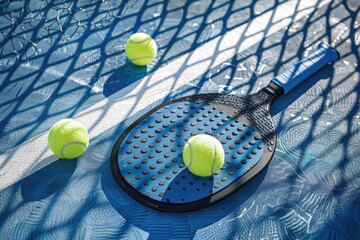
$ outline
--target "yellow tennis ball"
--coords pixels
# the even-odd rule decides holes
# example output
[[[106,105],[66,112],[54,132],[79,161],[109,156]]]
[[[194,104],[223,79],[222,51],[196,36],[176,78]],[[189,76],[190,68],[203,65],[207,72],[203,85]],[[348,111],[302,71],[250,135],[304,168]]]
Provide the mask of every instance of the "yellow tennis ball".
[[[155,41],[154,41],[149,34],[139,32],[132,35],[130,37],[127,41],[125,48],[126,55],[131,62],[136,65],[140,66],[144,66],[151,62],[156,55],[157,53],[157,46]]]
[[[186,166],[188,167],[189,171],[198,176],[205,177],[211,176],[214,173],[218,173],[220,169],[224,162],[225,153],[221,143],[214,137],[207,135],[203,134],[199,134],[189,139],[183,150],[183,158]]]
[[[48,143],[50,148],[56,156],[60,157],[58,158],[71,159],[76,158],[83,154],[87,148],[89,144],[89,136],[88,132],[84,126],[78,121],[71,119],[64,119],[59,121],[53,125],[49,132],[48,139]]]

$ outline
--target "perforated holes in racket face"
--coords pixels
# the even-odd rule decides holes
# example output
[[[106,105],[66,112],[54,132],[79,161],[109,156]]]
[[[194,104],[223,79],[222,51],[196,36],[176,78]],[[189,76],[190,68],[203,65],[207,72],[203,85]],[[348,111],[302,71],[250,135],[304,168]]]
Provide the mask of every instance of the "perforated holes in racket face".
[[[252,128],[210,105],[204,103],[182,102],[175,102],[155,111],[140,122],[126,135],[120,146],[118,154],[118,164],[121,174],[133,189],[154,200],[169,203],[188,203],[202,199],[222,190],[252,168],[262,157],[264,150],[264,144],[260,135]],[[217,138],[222,144],[225,151],[225,161],[219,172],[208,178],[198,177],[189,172],[183,161],[182,152],[187,140],[197,134],[208,134]]]

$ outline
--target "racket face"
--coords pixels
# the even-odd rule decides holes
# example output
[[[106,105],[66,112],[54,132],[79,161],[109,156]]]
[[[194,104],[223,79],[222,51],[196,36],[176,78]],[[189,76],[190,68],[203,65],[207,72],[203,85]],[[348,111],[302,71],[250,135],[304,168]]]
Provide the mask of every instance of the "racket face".
[[[200,209],[206,207],[230,194],[262,170],[272,158],[276,141],[275,131],[270,116],[267,111],[270,99],[265,97],[264,93],[260,92],[249,97],[240,97],[233,95],[209,94],[197,95],[176,100],[166,103],[150,111],[135,122],[120,136],[114,146],[111,157],[111,167],[114,177],[119,185],[137,200],[151,207],[168,211],[187,211]],[[222,143],[225,153],[225,162],[218,173],[206,178],[193,175],[185,165],[182,156],[183,149],[188,139],[198,134],[206,134],[214,136]]]

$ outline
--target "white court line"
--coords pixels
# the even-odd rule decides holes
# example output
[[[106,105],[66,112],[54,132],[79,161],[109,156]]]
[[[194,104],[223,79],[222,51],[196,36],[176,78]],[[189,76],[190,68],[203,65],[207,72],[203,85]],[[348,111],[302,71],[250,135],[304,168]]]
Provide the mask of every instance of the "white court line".
[[[143,78],[140,83],[137,82],[119,91],[75,116],[74,118],[82,122],[89,130],[90,137],[96,136],[121,122],[125,119],[142,109],[149,104],[165,97],[170,93],[199,76],[205,73],[208,69],[221,64],[239,52],[243,51],[259,42],[264,38],[286,27],[292,22],[309,14],[316,9],[328,4],[331,0],[320,1],[320,4],[316,7],[317,1],[301,0],[296,10],[291,6],[296,6],[298,0],[293,0],[278,5],[275,9],[259,15],[250,21],[204,44],[192,52],[185,54],[151,74]],[[0,155],[0,190],[27,176],[57,159],[51,152],[47,145],[47,131]],[[242,36],[249,37],[239,45],[238,40]],[[182,71],[179,73],[179,66],[182,66]],[[266,33],[262,32],[268,28]],[[133,89],[130,93],[129,89]],[[214,56],[215,51],[217,55]]]

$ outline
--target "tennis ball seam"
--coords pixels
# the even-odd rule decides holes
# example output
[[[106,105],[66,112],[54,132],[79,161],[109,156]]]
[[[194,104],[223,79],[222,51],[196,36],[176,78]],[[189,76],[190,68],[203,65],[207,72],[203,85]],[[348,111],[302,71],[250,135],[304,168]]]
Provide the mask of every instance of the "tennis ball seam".
[[[217,153],[216,148],[214,141],[215,140],[212,140],[213,148],[214,151],[213,156],[214,156],[212,162],[212,166],[211,171],[212,175],[214,172],[214,168],[216,157],[216,151]]]
[[[65,154],[64,153],[64,152],[68,146],[72,145],[76,145],[77,144],[81,145],[85,148],[86,148],[86,144],[82,142],[81,142],[73,141],[75,142],[70,142],[65,144],[61,149],[61,154],[63,158],[66,158]]]
[[[133,41],[129,39],[129,42],[134,44],[138,44],[145,43],[147,41],[151,40],[151,37],[148,37],[148,38],[142,41],[136,42]]]
[[[150,58],[152,59],[154,57],[150,56],[142,56],[144,57],[132,58],[134,59],[129,59],[130,61],[134,61],[143,59]]]
[[[190,143],[188,143],[189,148],[190,152],[190,162],[188,167],[190,170],[193,160],[192,148]]]

